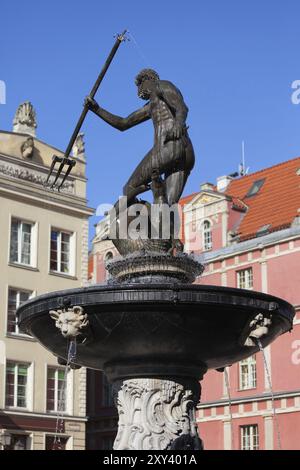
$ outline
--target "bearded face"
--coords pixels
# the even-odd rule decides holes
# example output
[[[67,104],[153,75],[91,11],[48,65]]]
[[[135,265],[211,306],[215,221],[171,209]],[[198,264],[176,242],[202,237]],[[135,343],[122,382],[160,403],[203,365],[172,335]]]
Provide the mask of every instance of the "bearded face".
[[[158,75],[154,70],[150,69],[143,69],[137,76],[135,82],[138,88],[138,95],[141,99],[145,100],[149,100],[151,94],[155,86],[155,82],[160,79]]]
[[[138,86],[138,95],[141,99],[145,100],[149,100],[151,93],[153,89],[154,83],[152,80],[145,79],[141,81]]]

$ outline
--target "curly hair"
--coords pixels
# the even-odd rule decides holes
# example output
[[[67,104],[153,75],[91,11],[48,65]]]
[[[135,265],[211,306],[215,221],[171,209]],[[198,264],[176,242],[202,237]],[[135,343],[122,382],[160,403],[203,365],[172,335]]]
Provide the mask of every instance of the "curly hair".
[[[142,81],[146,79],[155,81],[158,80],[159,80],[159,76],[156,71],[155,71],[152,69],[142,69],[138,74],[135,79],[135,84],[138,86]]]

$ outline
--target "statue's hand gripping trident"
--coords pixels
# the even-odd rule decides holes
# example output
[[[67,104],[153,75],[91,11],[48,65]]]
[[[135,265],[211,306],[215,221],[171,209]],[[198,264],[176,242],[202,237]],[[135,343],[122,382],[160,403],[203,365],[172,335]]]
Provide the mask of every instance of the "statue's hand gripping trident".
[[[47,179],[45,184],[47,185],[51,176],[55,170],[56,163],[60,163],[58,169],[54,179],[50,186],[52,190],[53,189],[62,173],[64,167],[68,167],[61,181],[57,186],[58,191],[60,189],[76,163],[75,159],[70,157],[72,149],[89,109],[89,106],[86,104],[83,109],[65,152],[63,157],[53,156],[52,163],[48,174]],[[122,34],[117,35],[116,41],[95,83],[89,95],[90,98],[93,99],[114,57],[121,43],[127,39],[126,34],[127,30],[124,30]]]

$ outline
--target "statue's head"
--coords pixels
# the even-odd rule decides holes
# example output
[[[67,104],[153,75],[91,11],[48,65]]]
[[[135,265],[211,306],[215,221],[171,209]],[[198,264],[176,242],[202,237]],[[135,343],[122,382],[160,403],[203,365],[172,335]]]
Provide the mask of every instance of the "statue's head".
[[[152,69],[142,69],[136,77],[135,82],[138,88],[138,95],[141,99],[148,100],[150,97],[151,91],[153,90],[153,86],[159,79],[159,75]]]
[[[30,136],[22,143],[21,148],[21,152],[23,157],[25,158],[29,158],[33,156],[34,146],[34,142],[33,137]]]

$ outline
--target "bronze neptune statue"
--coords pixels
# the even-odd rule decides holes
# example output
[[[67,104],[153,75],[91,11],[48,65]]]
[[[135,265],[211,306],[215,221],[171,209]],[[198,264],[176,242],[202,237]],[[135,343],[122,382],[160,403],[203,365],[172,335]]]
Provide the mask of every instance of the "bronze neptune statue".
[[[136,201],[136,196],[148,190],[154,174],[164,175],[167,203],[171,206],[179,201],[188,177],[194,165],[194,154],[193,147],[187,132],[186,121],[188,110],[181,93],[175,85],[168,81],[160,79],[157,73],[151,69],[143,69],[137,76],[135,82],[138,88],[138,96],[142,99],[148,101],[145,105],[125,118],[112,114],[98,105],[94,99],[88,96],[85,101],[86,106],[106,122],[120,131],[124,131],[145,121],[152,119],[154,127],[154,145],[136,168],[123,188],[123,195],[128,197],[127,204],[130,205]]]

